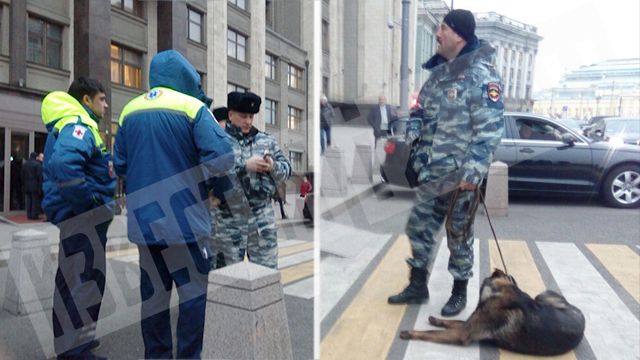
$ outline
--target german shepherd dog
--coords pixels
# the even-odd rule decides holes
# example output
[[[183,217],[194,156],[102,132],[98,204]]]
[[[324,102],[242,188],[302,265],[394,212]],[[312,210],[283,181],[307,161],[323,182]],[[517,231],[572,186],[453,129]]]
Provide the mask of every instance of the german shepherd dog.
[[[467,321],[441,319],[430,316],[428,320],[431,325],[445,328],[445,330],[415,331],[401,331],[400,339],[416,339],[448,344],[467,345],[474,341],[488,340],[501,348],[524,354],[549,356],[562,354],[576,347],[583,337],[585,326],[585,318],[580,310],[567,302],[564,297],[552,291],[546,291],[533,298],[518,288],[514,279],[497,268],[491,276],[483,281],[480,291],[480,299],[477,307]]]

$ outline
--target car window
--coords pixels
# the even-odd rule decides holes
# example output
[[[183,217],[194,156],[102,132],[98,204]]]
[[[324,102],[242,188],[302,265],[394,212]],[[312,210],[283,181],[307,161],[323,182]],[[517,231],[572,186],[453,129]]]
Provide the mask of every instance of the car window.
[[[606,121],[606,131],[608,134],[625,133],[637,134],[640,133],[640,119],[610,119]]]
[[[516,120],[516,125],[520,139],[527,140],[538,140],[557,141],[561,141],[562,137],[566,130],[553,124],[535,119],[522,118]]]

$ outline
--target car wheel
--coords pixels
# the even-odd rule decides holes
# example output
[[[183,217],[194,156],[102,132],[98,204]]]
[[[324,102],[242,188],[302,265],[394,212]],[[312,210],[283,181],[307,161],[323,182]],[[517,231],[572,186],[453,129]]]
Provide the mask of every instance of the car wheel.
[[[640,206],[640,166],[636,165],[624,165],[613,169],[606,177],[603,187],[603,196],[606,203],[611,206],[619,208],[634,208]]]

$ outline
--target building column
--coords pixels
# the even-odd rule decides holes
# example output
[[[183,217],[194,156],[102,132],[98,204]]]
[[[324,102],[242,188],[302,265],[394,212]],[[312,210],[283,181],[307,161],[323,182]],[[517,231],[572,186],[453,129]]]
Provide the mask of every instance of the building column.
[[[520,58],[522,53],[519,48],[520,47],[516,47],[514,55],[514,61],[515,59],[513,78],[511,81],[513,84],[513,90],[511,94],[511,97],[518,102],[518,101],[521,97],[519,96],[518,87],[520,86],[520,82],[518,78],[518,71],[521,68],[519,58]]]
[[[176,50],[186,56],[187,22],[187,18],[186,1],[157,1],[157,23],[158,29],[157,34],[158,52],[170,49]]]
[[[265,72],[264,68],[266,35],[265,1],[261,0],[250,0],[251,18],[251,22],[249,38],[249,63],[252,64],[250,77],[251,79],[251,91],[264,98],[265,92]],[[264,130],[265,128],[264,115],[261,111],[261,116],[257,116],[254,121],[254,125],[259,129]]]
[[[527,73],[528,75],[529,61],[529,53],[528,48],[527,50],[523,52],[522,56],[524,56],[523,67],[521,68],[522,70],[522,81],[520,85],[520,91],[521,95],[520,98],[524,100],[528,106],[528,102],[526,90],[526,83],[527,85],[529,79],[528,78]]]
[[[27,20],[26,1],[12,1],[11,6],[9,6],[10,12],[9,51],[10,60],[9,75],[9,84],[23,88],[26,84],[26,65],[27,43]]]
[[[227,98],[227,84],[228,80],[227,43],[228,23],[227,19],[228,9],[227,1],[207,1],[207,62],[208,66],[207,71],[207,93],[212,95],[214,107],[226,106]]]
[[[73,48],[74,58],[74,77],[83,76],[98,80],[105,86],[107,101],[111,105],[111,90],[110,86],[111,80],[110,64],[111,24],[111,3],[106,1],[96,1],[74,0],[74,11],[74,44]],[[111,121],[100,121],[99,126],[101,132],[105,132],[110,126]],[[109,107],[105,114],[105,119],[111,119],[111,111]],[[107,137],[107,147],[111,147],[111,138]]]

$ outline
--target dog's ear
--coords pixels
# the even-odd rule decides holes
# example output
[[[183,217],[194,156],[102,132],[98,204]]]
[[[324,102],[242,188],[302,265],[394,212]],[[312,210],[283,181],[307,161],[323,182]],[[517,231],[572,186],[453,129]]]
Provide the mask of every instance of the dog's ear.
[[[494,270],[491,276],[491,278],[501,277],[505,276],[505,273],[501,270],[497,268],[494,268]]]

